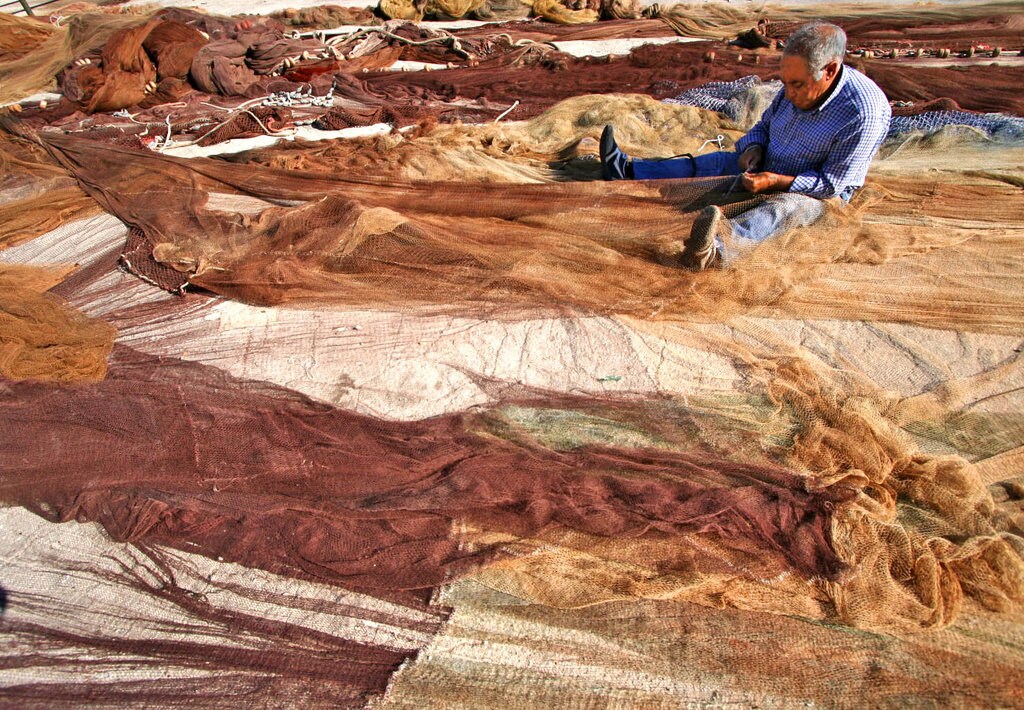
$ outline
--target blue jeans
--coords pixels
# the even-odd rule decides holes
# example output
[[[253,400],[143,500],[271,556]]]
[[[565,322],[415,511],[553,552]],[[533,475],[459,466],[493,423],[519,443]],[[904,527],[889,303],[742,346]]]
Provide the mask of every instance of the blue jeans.
[[[743,246],[751,246],[785,230],[809,225],[821,218],[826,208],[825,201],[797,193],[781,192],[770,194],[764,202],[729,220],[733,236],[741,250]],[[634,179],[686,178],[737,175],[741,173],[738,163],[738,154],[731,151],[722,151],[695,156],[692,160],[687,157],[664,160],[633,160]],[[853,190],[848,188],[841,196],[845,203],[852,195]],[[723,253],[727,260],[736,249],[731,248]]]

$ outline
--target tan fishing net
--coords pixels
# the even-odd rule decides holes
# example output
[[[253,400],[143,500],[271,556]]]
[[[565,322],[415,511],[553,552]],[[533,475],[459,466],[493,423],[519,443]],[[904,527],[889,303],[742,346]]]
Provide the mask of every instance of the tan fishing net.
[[[100,47],[118,30],[139,25],[140,19],[137,15],[96,13],[70,16],[60,27],[45,24],[38,20],[0,13],[0,37],[15,39],[0,65],[0,103],[10,102],[41,90],[52,88],[58,72],[68,66],[75,57],[89,50]]]
[[[599,177],[595,132],[614,120],[624,149],[644,151],[647,157],[665,157],[699,150],[704,142],[703,136],[724,134],[723,146],[727,148],[742,134],[729,122],[714,114],[694,108],[661,103],[640,95],[589,96],[566,99],[531,121],[467,126],[457,125],[426,125],[417,135],[408,137],[395,133],[368,140],[307,144],[297,142],[250,153],[234,159],[280,168],[333,172],[342,164],[363,174],[408,181],[517,183],[593,179]]]
[[[833,214],[820,224],[769,243],[731,270],[694,279],[670,265],[673,250],[687,233],[695,211],[728,191],[731,179],[639,183],[562,183],[544,186],[452,183],[384,183],[379,179],[346,180],[329,173],[260,170],[216,161],[191,162],[55,137],[46,140],[100,202],[147,235],[156,259],[176,269],[192,284],[252,302],[277,303],[296,300],[347,303],[431,304],[438,282],[448,290],[444,309],[458,310],[471,303],[495,311],[523,308],[577,308],[594,312],[707,320],[741,312],[802,316],[812,310],[825,315],[964,327],[989,332],[1012,332],[1022,324],[1018,292],[1020,256],[1009,239],[1020,231],[1014,220],[1022,207],[1020,190],[996,178],[964,177],[955,173],[922,180],[877,178],[847,210]],[[242,219],[204,208],[204,192],[232,189],[270,199],[316,200]],[[916,291],[888,278],[884,264],[896,259],[903,278],[915,273],[939,282]],[[849,283],[865,275],[879,282],[879,295],[850,298]],[[584,110],[575,124],[595,133],[609,114]],[[992,264],[982,272],[963,274],[959,264],[971,253]],[[678,109],[677,116],[692,115],[694,130],[706,131],[696,109]],[[251,277],[269,268],[277,275],[270,284]],[[980,301],[963,301],[963,290],[986,294]],[[968,143],[959,154],[960,164],[969,164],[972,147]],[[540,117],[529,132],[543,133],[549,118]],[[502,209],[481,211],[479,205],[499,203]],[[149,200],[155,188],[167,197]],[[975,164],[983,167],[984,145]]]
[[[514,317],[529,309],[629,315],[649,320],[713,322],[746,314],[780,318],[827,314],[849,320],[890,321],[995,333],[1020,332],[1020,232],[1021,191],[1003,180],[979,175],[965,180],[962,169],[984,165],[985,143],[957,142],[959,172],[937,173],[927,179],[889,178],[930,148],[916,141],[887,149],[879,175],[849,209],[764,246],[725,271],[694,276],[664,262],[696,209],[726,192],[729,180],[546,184],[413,182],[336,176],[328,154],[320,153],[319,172],[298,172],[205,160],[187,161],[54,136],[44,142],[102,204],[142,231],[156,261],[179,275],[171,287],[186,283],[254,303],[380,304]],[[836,552],[856,574],[831,580],[824,574],[816,591],[801,582],[777,596],[741,589],[778,576],[782,568],[753,569],[749,554],[712,563],[707,542],[695,540],[696,560],[684,564],[677,544],[636,548],[558,531],[555,538],[521,539],[511,549],[554,544],[557,555],[524,554],[486,573],[493,586],[567,607],[632,596],[730,600],[745,608],[819,610],[813,615],[862,626],[941,625],[955,618],[964,593],[995,609],[1018,603],[1022,592],[1020,561],[1004,536],[1016,528],[996,516],[992,498],[964,459],[923,455],[890,418],[891,399],[855,379],[810,368],[801,360],[751,352],[748,366],[764,372],[763,391],[790,418],[794,437],[784,461],[809,475],[803,487],[830,491],[841,500],[830,529]],[[658,131],[704,135],[723,128],[699,109],[643,103],[640,99],[575,99],[522,126],[450,129],[413,141],[397,159],[425,167],[417,153],[449,140],[501,145],[506,157],[570,152],[592,128],[613,120],[622,125],[623,146],[658,145],[662,151],[693,149],[693,141],[664,147]],[[302,203],[243,215],[205,207],[213,190]],[[578,585],[595,560],[609,560],[609,580],[581,590]],[[488,548],[513,542],[485,528],[469,539]],[[908,289],[885,274],[891,264],[920,289]],[[632,130],[629,118],[648,107],[645,124]],[[750,582],[738,582],[729,569],[745,569]],[[968,261],[989,264],[973,273],[961,268]],[[653,566],[627,571],[638,556]],[[550,581],[523,587],[523,576]],[[650,575],[666,563],[673,574]],[[964,292],[988,295],[966,302]],[[540,573],[550,563],[561,573]]]
[[[76,182],[63,170],[42,158],[41,146],[29,141],[14,139],[7,134],[0,134],[0,171],[3,175],[0,186],[0,248],[6,248],[54,229],[67,222],[99,212],[99,206],[82,191]]]
[[[108,356],[113,346],[115,331],[111,326],[100,320],[86,317],[45,292],[61,281],[71,268],[55,269],[0,264],[0,376],[12,380],[35,380],[68,382],[102,380],[106,372]]]
[[[556,24],[569,26],[593,23],[601,19],[639,19],[644,11],[636,0],[591,0],[587,2],[556,0],[423,0],[380,0],[377,10],[387,18],[413,21],[469,18],[493,20],[499,19],[508,20],[516,19],[530,15]]]

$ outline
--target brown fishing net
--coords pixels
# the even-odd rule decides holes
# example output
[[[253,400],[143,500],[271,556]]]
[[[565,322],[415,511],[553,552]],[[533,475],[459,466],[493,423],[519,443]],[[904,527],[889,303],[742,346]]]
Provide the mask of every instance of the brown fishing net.
[[[98,205],[80,189],[76,182],[63,170],[44,157],[45,153],[38,144],[1,133],[0,138],[0,239],[0,250],[40,235],[74,219],[88,216],[99,211]]]
[[[965,5],[881,5],[869,3],[818,3],[814,5],[766,5],[698,4],[684,2],[660,6],[659,18],[679,33],[688,36],[730,39],[759,25],[773,38],[783,39],[800,24],[824,18],[843,26],[853,45],[877,43],[907,47],[916,42],[932,43],[949,42],[951,47],[959,49],[963,42],[1001,40],[1009,44],[1020,40],[1021,24],[1019,9],[1013,2],[974,3]]]
[[[45,292],[61,280],[71,268],[48,270],[36,267],[0,264],[0,376],[9,380],[74,381],[94,381],[104,379],[107,367],[106,360],[113,346],[115,330],[105,322],[82,315]]]
[[[778,77],[779,50],[746,51],[725,49],[707,42],[640,46],[627,56],[607,58],[571,57],[540,45],[519,47],[482,58],[478,67],[460,65],[444,72],[422,72],[411,74],[374,74],[359,78],[368,90],[393,102],[451,101],[454,97],[503,103],[521,102],[510,118],[519,119],[533,117],[569,96],[630,92],[646,93],[658,99],[671,98],[693,87],[713,81],[732,81],[752,74],[768,80]],[[1018,67],[1011,65],[932,66],[911,60],[857,60],[856,65],[877,81],[891,100],[921,102],[954,95],[964,109],[1021,114],[1020,98],[1012,89]],[[713,61],[705,61],[710,49],[714,54]]]
[[[487,312],[507,318],[538,309],[626,314],[648,319],[716,320],[745,314],[787,316],[829,313],[852,320],[912,322],[986,332],[1019,332],[1022,318],[1014,217],[1021,209],[1019,188],[998,180],[952,173],[927,180],[886,177],[930,152],[928,144],[909,142],[882,160],[880,175],[850,211],[768,244],[730,270],[696,277],[660,263],[666,246],[679,238],[695,208],[723,194],[727,181],[668,181],[657,183],[561,183],[542,185],[401,182],[376,178],[332,177],[329,153],[319,172],[297,172],[203,160],[185,161],[54,136],[45,142],[105,206],[142,232],[156,261],[196,286],[259,304],[315,302]],[[802,582],[777,597],[731,585],[732,603],[749,608],[784,610],[787,603],[860,626],[943,625],[956,617],[964,593],[992,608],[1008,609],[1021,599],[1019,559],[1004,536],[1016,529],[998,521],[990,495],[965,460],[922,455],[886,416],[888,404],[873,388],[808,369],[797,359],[770,366],[764,392],[795,416],[796,435],[785,457],[811,475],[804,486],[856,498],[840,508],[830,526],[835,552],[853,568],[875,572],[837,581],[808,596]],[[547,545],[558,553],[517,555],[484,574],[492,586],[550,604],[576,606],[636,595],[721,601],[728,569],[747,569],[754,583],[781,574],[781,568],[756,569],[727,551],[707,558],[708,543],[693,541],[698,557],[680,557],[679,544],[645,543],[643,556],[652,566],[629,569],[639,552],[575,521],[569,533],[503,528],[463,515],[471,546],[520,550]],[[449,139],[498,143],[510,155],[579,143],[582,134],[613,119],[615,107],[639,113],[638,99],[581,99],[523,126],[451,131]],[[642,126],[621,121],[624,147],[661,143],[651,124],[678,135],[681,121],[699,135],[721,128],[699,109],[652,104]],[[271,207],[251,216],[204,207],[211,191],[231,191],[272,200],[312,200],[295,207]],[[582,580],[595,559],[608,560],[620,570],[585,587],[522,580]],[[845,283],[865,284],[865,269],[880,284],[851,298]],[[906,279],[913,273],[918,291],[886,276],[889,263]],[[976,275],[963,273],[963,262],[991,261]],[[963,169],[972,144],[960,142],[957,160]],[[948,287],[929,285],[927,275],[945,274]],[[970,289],[987,297],[966,302],[959,296]],[[414,163],[417,153],[411,147],[402,158]],[[554,564],[559,575],[539,572]]]
[[[518,0],[504,3],[491,0],[380,0],[376,9],[385,16],[392,19],[409,20],[418,22],[425,19],[458,19],[466,17],[491,19],[497,17],[509,19],[531,15],[560,25],[573,25],[593,23],[599,20],[602,16],[623,18],[640,16],[639,9],[626,2],[579,2],[555,0]]]
[[[35,21],[28,19],[19,20],[13,16],[5,13],[0,20],[0,63],[8,63],[19,59],[36,50],[54,33],[55,29],[52,25],[39,21]]]
[[[72,16],[60,27],[46,26],[42,31],[38,20],[0,13],[0,36],[18,38],[23,31],[35,36],[23,45],[19,44],[15,55],[0,62],[0,102],[9,102],[38,91],[52,87],[59,71],[69,65],[74,58],[85,52],[100,48],[116,31],[140,24],[138,15],[117,15],[104,13]]]
[[[4,615],[5,642],[0,656],[5,698],[25,708],[69,704],[109,705],[128,704],[174,705],[187,698],[190,705],[221,707],[243,697],[284,697],[315,706],[360,707],[383,691],[396,670],[407,661],[437,632],[446,615],[442,607],[402,606],[323,585],[310,584],[169,549],[117,544],[92,525],[53,526],[44,533],[32,519],[6,508],[4,522],[5,587],[30,588],[32,594],[10,598],[18,613]],[[101,664],[82,666],[82,656],[98,653],[105,657]]]
[[[679,214],[722,181],[657,188],[633,184],[612,192],[599,184],[538,187],[453,184],[389,185],[343,181],[325,174],[259,171],[240,165],[188,162],[54,137],[60,159],[73,166],[86,185],[98,186],[113,176],[120,187],[92,192],[97,199],[149,237],[155,258],[189,275],[191,283],[253,302],[272,303],[295,300],[365,303],[378,298],[369,294],[385,289],[392,304],[430,304],[438,283],[447,283],[450,309],[473,303],[488,309],[572,306],[650,312],[675,299],[679,273],[653,263],[658,248],[679,237],[686,224]],[[315,192],[326,196],[297,208],[272,208],[253,220],[201,208],[205,198],[198,193],[190,196],[180,180],[239,188],[244,173],[247,193],[275,199],[302,199]],[[504,214],[477,207],[499,197],[506,206]],[[277,274],[266,287],[250,275],[269,269]],[[564,213],[594,214],[591,220],[566,223]],[[565,273],[589,273],[594,280],[561,281]],[[455,242],[441,224],[461,221]],[[556,244],[540,248],[555,227],[562,235]],[[647,297],[635,293],[633,284],[648,280]],[[622,226],[642,223],[644,231],[625,235]],[[495,219],[503,220],[500,242],[495,240]],[[168,196],[157,203],[145,196],[157,191]],[[462,204],[461,214],[452,214],[451,204]],[[94,173],[88,177],[81,170],[87,162]],[[167,178],[181,186],[168,189]]]
[[[512,119],[534,116],[567,96],[621,91],[624,86],[663,99],[710,80],[731,80],[752,74],[767,77],[777,74],[779,52],[773,48],[761,48],[752,53],[707,42],[640,47],[624,58],[569,57],[535,42],[664,35],[670,30],[658,21],[610,21],[590,30],[560,30],[511,25],[499,34],[494,28],[461,30],[454,34],[395,21],[384,27],[336,39],[284,37],[284,25],[269,20],[256,23],[202,15],[183,10],[164,10],[127,28],[114,28],[108,15],[76,15],[67,33],[73,56],[62,55],[62,65],[51,67],[52,47],[39,45],[37,52],[52,74],[62,67],[61,90],[85,112],[142,109],[186,99],[191,89],[227,97],[254,97],[311,83],[318,96],[344,85],[346,98],[371,95],[371,105],[416,106],[440,112],[444,120],[480,120],[480,112],[451,110],[454,100],[509,104],[519,101]],[[905,57],[897,60],[860,60],[858,65],[878,81],[893,100],[923,102],[956,93],[961,106],[974,110],[1020,111],[1014,66],[939,66]],[[901,27],[914,22],[934,22],[932,39],[952,42],[964,32],[949,16],[924,11],[879,19],[881,26]],[[450,70],[396,76],[376,71],[400,59],[445,64]],[[1019,40],[1013,15],[990,25],[991,43]],[[783,37],[790,25],[766,22],[762,15],[739,13],[734,22],[756,23],[773,37]],[[41,115],[48,123],[67,121],[68,106]],[[879,23],[865,25],[863,42],[877,44]],[[21,80],[27,56],[10,64],[11,76]],[[561,12],[595,13],[594,9],[569,9],[556,3]],[[196,101],[184,113],[194,116]],[[907,39],[907,47],[923,41]]]
[[[1020,257],[1011,240],[1022,204],[1020,190],[995,178],[949,173],[949,178],[877,180],[851,207],[818,225],[772,242],[728,272],[695,279],[663,263],[686,234],[695,211],[728,192],[729,180],[519,185],[382,181],[376,177],[342,179],[336,171],[301,173],[204,160],[186,161],[54,136],[46,142],[104,206],[147,235],[156,259],[186,275],[193,285],[255,303],[309,302],[417,304],[460,310],[472,305],[493,312],[557,308],[653,317],[709,319],[745,312],[803,315],[812,312],[853,319],[868,318],[1010,333],[1020,326],[1022,313],[1016,283]],[[613,114],[573,103],[538,120],[526,133],[541,136],[549,125],[578,127],[550,132],[552,147],[560,136],[595,134]],[[242,218],[202,207],[212,190],[241,192],[268,199],[303,200],[302,206],[268,209],[258,216]],[[668,129],[684,118],[698,135],[709,135],[708,113],[683,107],[665,107]],[[935,287],[908,290],[899,279],[889,280],[888,271],[948,275]],[[869,274],[879,281],[877,297],[848,298],[849,284]],[[985,259],[992,267],[971,276],[959,273],[963,258]],[[966,302],[957,295],[965,288],[986,294],[983,300]],[[443,283],[447,296],[442,307],[432,294]],[[641,155],[628,133],[623,131],[623,145]],[[167,196],[158,202],[148,198],[154,191]],[[920,216],[906,220],[907,205]],[[985,145],[981,145],[978,166],[984,165]]]
[[[390,598],[429,598],[432,588],[504,551],[494,545],[462,546],[452,526],[469,523],[524,539],[549,529],[565,528],[597,536],[671,538],[683,532],[710,539],[724,550],[722,562],[703,556],[699,564],[731,570],[730,558],[752,561],[774,575],[790,567],[806,577],[835,578],[841,569],[828,544],[828,514],[841,489],[804,494],[793,474],[775,466],[743,464],[698,451],[617,450],[593,445],[558,451],[505,435],[480,417],[459,415],[412,423],[388,423],[327,408],[284,391],[237,385],[210,367],[154,361],[122,350],[106,380],[93,386],[62,390],[37,384],[10,385],[0,411],[13,445],[4,452],[1,496],[57,520],[99,520],[115,539],[178,546],[186,538],[202,552],[281,574],[334,582]],[[57,478],[47,473],[72,440],[94,452],[93,461]],[[44,411],[63,418],[54,449],[42,448],[28,430]],[[94,486],[105,476],[105,485],[84,492],[83,482]],[[684,569],[698,563],[678,558]]]
[[[270,15],[290,27],[305,29],[332,29],[346,25],[373,25],[380,24],[380,18],[374,15],[369,7],[359,8],[330,5],[322,5],[313,7],[299,8],[290,8]]]
[[[321,130],[339,130],[352,127],[373,125],[379,123],[388,123],[396,127],[403,127],[413,125],[419,122],[428,120],[434,117],[434,112],[424,108],[415,106],[395,107],[382,105],[375,108],[357,109],[349,109],[341,108],[332,110],[318,118],[312,125]],[[344,146],[338,146],[344,151]]]

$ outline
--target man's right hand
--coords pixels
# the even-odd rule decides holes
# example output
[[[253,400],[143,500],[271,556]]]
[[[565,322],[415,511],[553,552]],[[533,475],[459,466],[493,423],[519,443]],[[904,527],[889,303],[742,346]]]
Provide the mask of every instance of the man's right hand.
[[[761,172],[764,155],[763,147],[757,144],[752,144],[745,149],[738,158],[738,162],[741,172]]]

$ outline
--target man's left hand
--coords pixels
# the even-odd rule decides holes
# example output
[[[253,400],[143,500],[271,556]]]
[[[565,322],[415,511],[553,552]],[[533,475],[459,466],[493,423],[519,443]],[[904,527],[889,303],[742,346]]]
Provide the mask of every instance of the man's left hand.
[[[741,177],[743,187],[748,191],[752,193],[758,193],[780,191],[788,190],[794,180],[794,177],[770,172],[744,172]]]

